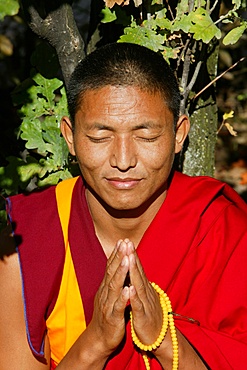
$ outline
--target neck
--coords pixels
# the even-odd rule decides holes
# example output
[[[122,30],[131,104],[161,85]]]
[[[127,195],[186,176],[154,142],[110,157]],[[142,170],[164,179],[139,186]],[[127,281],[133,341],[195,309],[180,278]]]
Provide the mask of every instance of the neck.
[[[143,235],[153,220],[165,199],[166,195],[166,186],[162,187],[155,195],[144,204],[136,209],[126,210],[120,210],[114,209],[106,204],[89,188],[86,189],[86,197],[87,201],[94,225],[96,234],[107,257],[109,257],[119,239],[123,239],[127,238],[133,242],[136,249]]]

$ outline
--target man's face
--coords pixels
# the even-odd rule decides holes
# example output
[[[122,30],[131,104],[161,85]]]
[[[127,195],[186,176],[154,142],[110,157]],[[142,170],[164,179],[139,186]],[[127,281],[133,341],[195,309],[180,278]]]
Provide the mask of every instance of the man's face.
[[[107,86],[99,89],[86,91],[75,117],[75,129],[73,135],[68,122],[63,125],[68,134],[64,134],[71,153],[77,157],[82,174],[85,180],[90,187],[103,201],[116,210],[130,210],[144,205],[154,194],[159,193],[159,198],[163,201],[165,197],[165,187],[174,159],[174,154],[181,149],[183,139],[175,137],[173,115],[159,94],[152,94],[132,86],[123,87]]]

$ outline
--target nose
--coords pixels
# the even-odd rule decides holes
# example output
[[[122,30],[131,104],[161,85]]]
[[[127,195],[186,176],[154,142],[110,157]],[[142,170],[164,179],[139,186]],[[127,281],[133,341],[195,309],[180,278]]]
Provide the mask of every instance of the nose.
[[[135,150],[135,146],[132,138],[124,137],[126,138],[115,138],[113,148],[112,146],[112,151],[110,161],[111,166],[117,168],[121,171],[126,171],[131,168],[135,167],[137,163],[137,158]]]

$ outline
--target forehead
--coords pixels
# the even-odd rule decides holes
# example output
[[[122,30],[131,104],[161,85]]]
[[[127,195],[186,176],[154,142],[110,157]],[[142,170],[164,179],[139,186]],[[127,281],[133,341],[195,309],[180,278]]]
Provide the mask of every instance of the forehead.
[[[84,94],[81,100],[76,114],[75,121],[82,121],[88,123],[95,121],[102,123],[106,123],[110,120],[133,120],[160,121],[165,119],[173,120],[173,115],[160,93],[154,93],[132,86],[106,86],[101,88],[93,90],[87,90]]]

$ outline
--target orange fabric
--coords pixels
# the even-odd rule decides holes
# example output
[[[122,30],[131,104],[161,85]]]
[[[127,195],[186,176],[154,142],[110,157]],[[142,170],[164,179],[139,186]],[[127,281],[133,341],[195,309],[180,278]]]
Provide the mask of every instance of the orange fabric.
[[[85,329],[86,325],[82,301],[76,276],[68,239],[68,229],[70,214],[71,202],[73,190],[77,178],[73,178],[58,184],[56,188],[56,195],[58,210],[64,237],[65,249],[65,260],[63,274],[59,294],[54,308],[46,322],[51,351],[51,357],[54,361],[57,365],[65,355],[76,340]]]

